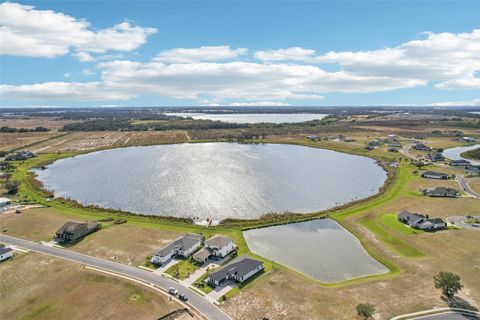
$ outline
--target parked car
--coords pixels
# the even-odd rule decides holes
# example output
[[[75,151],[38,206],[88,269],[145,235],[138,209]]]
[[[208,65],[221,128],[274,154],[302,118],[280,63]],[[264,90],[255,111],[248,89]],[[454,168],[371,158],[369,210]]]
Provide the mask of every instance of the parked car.
[[[188,299],[188,298],[185,294],[181,294],[177,297],[180,297],[178,298],[184,301],[187,301]]]
[[[178,294],[178,290],[172,287],[169,288],[169,293],[173,295],[177,295]]]

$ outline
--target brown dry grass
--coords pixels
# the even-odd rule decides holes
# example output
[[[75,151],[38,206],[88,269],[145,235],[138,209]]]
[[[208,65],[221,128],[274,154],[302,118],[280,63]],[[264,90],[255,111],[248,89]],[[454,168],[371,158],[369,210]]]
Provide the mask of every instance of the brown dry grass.
[[[71,250],[118,262],[136,266],[145,261],[145,258],[173,239],[181,234],[176,231],[162,230],[150,228],[144,228],[127,224],[116,225],[111,223],[103,223],[104,227],[100,230],[87,236],[69,248]],[[82,221],[75,217],[70,218],[64,214],[52,208],[36,208],[34,209],[23,210],[22,214],[8,213],[0,215],[0,218],[3,223],[3,227],[8,230],[5,234],[16,237],[36,241],[48,241],[52,239],[56,231],[67,221]]]
[[[16,128],[33,128],[41,126],[48,128],[54,131],[57,131],[63,128],[64,125],[76,122],[72,120],[67,120],[57,119],[57,117],[22,117],[8,118],[4,117],[0,119],[0,127],[5,126]]]
[[[85,268],[81,265],[51,257],[32,253],[21,253],[10,260],[0,264],[0,310],[1,318],[13,320],[18,319],[100,319],[151,319],[158,318],[172,311],[182,308],[180,304],[157,292],[125,280],[100,274]]]
[[[139,132],[77,132],[36,145],[32,151],[43,153],[70,152],[82,152],[117,147],[160,144],[178,142],[187,142],[188,138],[185,131],[143,131]]]
[[[25,133],[0,133],[0,151],[5,151],[13,149],[19,148],[51,138],[59,135],[59,132],[27,132]]]
[[[472,190],[479,194],[480,194],[480,177],[475,177],[477,178],[469,179],[469,185]]]

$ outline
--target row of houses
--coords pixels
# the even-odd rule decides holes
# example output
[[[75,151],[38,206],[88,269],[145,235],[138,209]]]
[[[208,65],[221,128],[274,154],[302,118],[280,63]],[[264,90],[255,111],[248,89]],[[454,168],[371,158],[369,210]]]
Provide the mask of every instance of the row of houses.
[[[416,213],[412,213],[404,210],[398,213],[397,217],[399,221],[409,226],[410,227],[419,229],[424,230],[437,230],[446,228],[447,226],[446,222],[440,218],[436,218],[430,219],[426,216],[422,214]]]
[[[237,249],[233,239],[222,235],[217,235],[205,240],[202,235],[190,233],[186,233],[155,252],[152,256],[150,260],[153,264],[161,265],[173,258],[177,257],[188,258],[192,256],[193,260],[200,264],[204,264],[208,259],[217,260],[225,258]],[[242,256],[216,271],[212,273],[206,278],[206,282],[214,286],[218,286],[226,281],[231,280],[242,283],[254,275],[263,270],[263,262],[254,259],[247,256]],[[205,247],[199,250],[203,243]]]

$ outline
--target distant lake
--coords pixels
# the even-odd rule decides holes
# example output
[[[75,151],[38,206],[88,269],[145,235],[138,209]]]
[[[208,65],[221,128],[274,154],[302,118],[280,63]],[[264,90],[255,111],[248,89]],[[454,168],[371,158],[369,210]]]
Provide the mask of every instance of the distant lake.
[[[443,152],[444,157],[451,160],[460,160],[465,158],[461,157],[461,153],[475,149],[480,148],[480,144],[477,144],[472,146],[458,147],[445,149]],[[469,161],[474,165],[480,165],[480,161],[476,161],[471,159],[465,159]]]
[[[237,218],[241,219],[256,218],[265,213],[288,211],[302,213],[315,212],[376,194],[386,179],[386,172],[372,159],[328,150],[291,145],[271,144],[204,143],[122,148],[96,152],[56,161],[45,170],[37,170],[38,179],[57,196],[72,198],[84,204],[91,204],[143,214],[197,218],[203,220],[210,218],[218,221],[227,218]]]
[[[305,113],[297,114],[291,113],[293,114],[254,114],[256,113],[248,114],[220,114],[198,113],[168,113],[168,115],[171,115],[183,117],[190,117],[194,119],[198,119],[220,121],[230,123],[260,123],[264,122],[273,123],[293,123],[304,122],[314,120],[319,120],[325,118],[328,114],[311,114]]]
[[[345,229],[335,221],[330,219],[321,219],[304,222],[265,228],[249,230],[243,233],[250,250],[259,255],[289,267],[321,282],[328,283],[343,281],[370,275],[387,273],[388,269],[369,255],[355,236]]]

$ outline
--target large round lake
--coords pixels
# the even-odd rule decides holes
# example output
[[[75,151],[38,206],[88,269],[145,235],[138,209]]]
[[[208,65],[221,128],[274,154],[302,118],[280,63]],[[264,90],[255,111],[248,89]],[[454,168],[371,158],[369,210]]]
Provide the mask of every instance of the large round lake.
[[[244,232],[244,236],[250,249],[255,253],[264,257],[292,268],[324,283],[330,283],[348,280],[369,275],[387,273],[388,269],[369,255],[362,246],[358,239],[332,219],[320,219],[299,223],[251,230]]]
[[[126,148],[96,152],[56,161],[45,170],[37,170],[38,179],[57,196],[73,198],[83,204],[91,204],[143,214],[196,218],[200,220],[212,219],[217,221],[227,218],[245,219],[258,217],[266,213],[288,211],[302,213],[318,211],[375,194],[386,179],[386,172],[371,159],[322,149],[290,145],[269,144],[210,143],[198,143]]]

